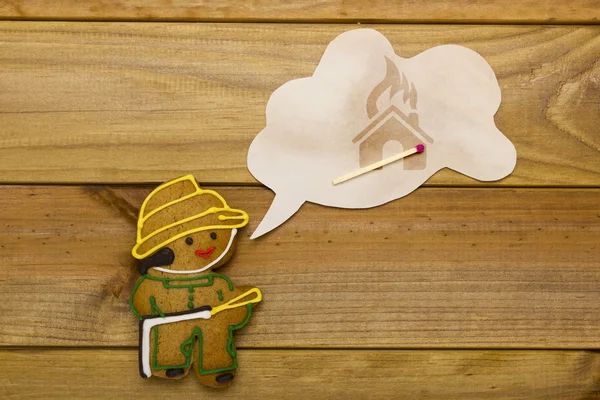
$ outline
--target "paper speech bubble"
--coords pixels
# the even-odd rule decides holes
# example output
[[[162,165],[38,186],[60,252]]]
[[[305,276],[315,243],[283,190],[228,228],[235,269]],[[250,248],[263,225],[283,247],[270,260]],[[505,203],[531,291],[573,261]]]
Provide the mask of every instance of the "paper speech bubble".
[[[305,201],[342,208],[368,208],[380,205],[411,193],[440,169],[448,168],[482,181],[496,181],[511,173],[516,163],[516,147],[496,128],[493,117],[500,105],[500,89],[492,68],[478,53],[457,45],[437,46],[409,59],[398,56],[385,36],[373,29],[358,29],[342,33],[329,44],[312,77],[286,82],[271,95],[266,108],[266,126],[254,139],[248,151],[248,167],[253,176],[276,193],[273,203],[251,238],[259,237],[280,225],[295,213]],[[411,156],[338,185],[331,184],[333,179],[420,144],[425,144],[425,152]]]

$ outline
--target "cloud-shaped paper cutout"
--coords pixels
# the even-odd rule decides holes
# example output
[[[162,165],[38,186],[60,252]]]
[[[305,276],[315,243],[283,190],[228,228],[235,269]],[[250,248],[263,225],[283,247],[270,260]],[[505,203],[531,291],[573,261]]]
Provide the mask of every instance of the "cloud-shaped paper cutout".
[[[457,45],[437,46],[409,59],[398,56],[385,36],[373,29],[359,29],[342,33],[330,43],[312,77],[288,81],[272,94],[266,108],[266,126],[254,139],[248,152],[248,167],[253,176],[277,194],[266,216],[251,237],[256,238],[279,226],[295,213],[305,201],[342,208],[367,208],[377,206],[411,193],[440,169],[448,168],[482,181],[499,180],[512,172],[516,163],[516,147],[496,127],[493,118],[499,107],[501,98],[499,85],[491,67],[478,53]],[[407,158],[338,185],[333,185],[331,180],[382,158],[413,147],[418,143],[425,143],[425,153]]]

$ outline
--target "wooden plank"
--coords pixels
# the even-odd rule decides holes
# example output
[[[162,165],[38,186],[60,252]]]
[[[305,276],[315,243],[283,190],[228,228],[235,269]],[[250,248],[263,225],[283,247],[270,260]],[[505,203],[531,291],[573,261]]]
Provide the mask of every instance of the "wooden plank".
[[[600,354],[596,352],[572,351],[476,351],[286,350],[248,350],[239,352],[240,366],[233,385],[226,390],[218,391],[207,389],[198,384],[193,374],[180,381],[142,380],[137,373],[137,351],[130,349],[106,350],[37,350],[0,350],[0,366],[3,372],[0,378],[0,394],[4,399],[127,398],[133,396],[146,399],[178,399],[198,396],[225,399],[281,399],[305,399],[309,396],[332,399],[380,399],[384,398],[431,399],[534,399],[563,400],[600,399],[598,372],[600,370]]]
[[[236,284],[253,284],[261,288],[265,296],[250,325],[237,335],[240,347],[498,348],[600,348],[600,189],[421,189],[403,199],[371,210],[343,210],[307,204],[291,220],[270,234],[251,242],[248,238],[274,197],[268,190],[259,188],[218,188],[230,205],[247,210],[252,221],[243,232],[235,257],[221,272],[231,277]],[[0,230],[0,344],[18,346],[136,346],[138,324],[128,308],[128,297],[138,274],[130,250],[134,240],[137,209],[150,188],[70,187],[4,187],[0,187],[0,207],[4,214]]]
[[[203,182],[256,184],[246,167],[246,151],[253,138],[264,126],[265,105],[271,92],[286,81],[311,75],[328,42],[341,32],[356,27],[347,25],[277,24],[175,24],[0,22],[0,151],[0,182],[25,183],[161,182],[191,171]],[[516,145],[519,158],[514,174],[494,185],[598,186],[600,182],[600,144],[597,128],[600,124],[600,62],[600,27],[424,25],[377,25],[405,58],[437,45],[456,42],[480,52],[496,70],[504,99],[496,118],[497,125]],[[482,184],[446,169],[430,179],[429,185],[478,185]]]
[[[454,0],[439,0],[423,2],[416,0],[393,1],[387,0],[375,0],[368,2],[357,0],[336,1],[332,0],[305,0],[292,2],[281,0],[262,0],[247,2],[231,0],[215,2],[191,2],[183,0],[171,0],[167,2],[156,0],[88,0],[84,1],[70,0],[7,0],[0,4],[0,18],[9,19],[92,20],[117,20],[208,21],[266,21],[375,22],[467,22],[490,23],[597,23],[600,19],[600,2],[596,0],[573,0],[566,2],[551,0],[532,1],[528,0],[518,0],[507,3],[500,0]]]

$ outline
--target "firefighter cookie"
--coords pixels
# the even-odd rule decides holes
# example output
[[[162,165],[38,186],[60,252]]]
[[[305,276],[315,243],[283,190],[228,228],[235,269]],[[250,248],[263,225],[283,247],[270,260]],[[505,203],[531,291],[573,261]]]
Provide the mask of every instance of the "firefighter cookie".
[[[214,191],[201,189],[192,175],[187,175],[161,185],[148,195],[141,207],[137,227],[137,240],[131,254],[138,260],[141,277],[134,286],[130,300],[131,310],[139,320],[139,371],[143,378],[154,376],[172,379],[184,378],[193,367],[199,382],[210,387],[221,388],[230,386],[238,365],[233,333],[245,326],[251,318],[253,305],[261,301],[262,295],[258,288],[236,286],[224,275],[212,272],[227,262],[233,254],[238,230],[248,223],[247,212],[229,207],[224,198]]]

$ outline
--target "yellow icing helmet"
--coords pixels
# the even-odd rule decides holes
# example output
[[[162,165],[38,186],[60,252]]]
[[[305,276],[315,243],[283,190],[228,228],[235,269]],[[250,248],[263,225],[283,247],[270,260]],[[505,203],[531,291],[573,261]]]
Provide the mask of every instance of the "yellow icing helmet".
[[[160,185],[147,196],[141,207],[138,220],[136,244],[132,250],[132,255],[138,259],[143,259],[170,243],[180,238],[193,233],[206,230],[241,228],[247,224],[249,219],[247,213],[238,209],[233,209],[229,207],[223,197],[214,191],[201,189],[192,174],[187,175]]]

